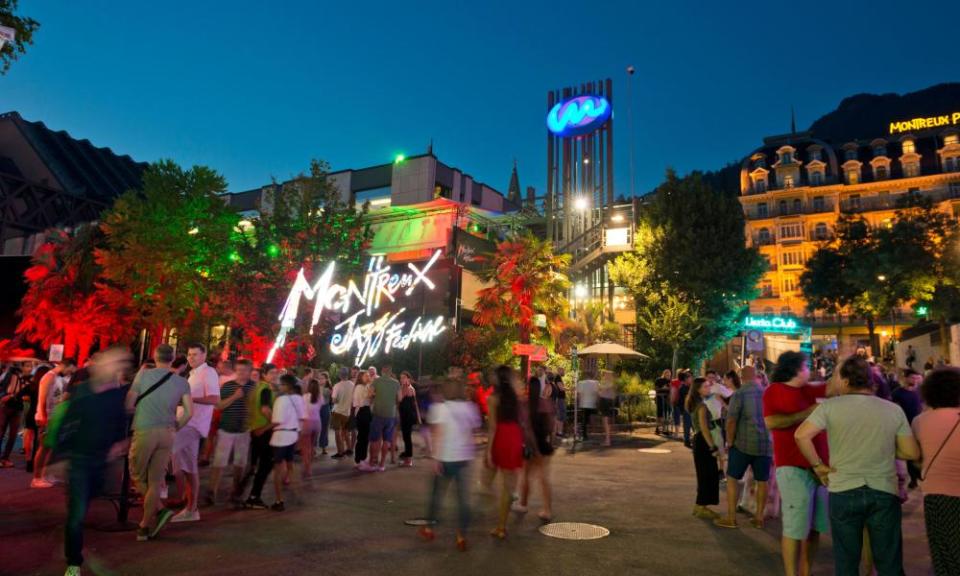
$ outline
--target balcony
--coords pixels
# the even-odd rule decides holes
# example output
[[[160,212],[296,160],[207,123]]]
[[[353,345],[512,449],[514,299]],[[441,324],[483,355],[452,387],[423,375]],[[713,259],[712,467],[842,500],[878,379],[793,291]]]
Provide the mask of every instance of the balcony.
[[[815,230],[809,233],[809,240],[813,242],[827,242],[832,241],[835,237],[833,233],[829,231],[823,232],[817,232]]]
[[[798,206],[792,203],[782,206],[769,206],[763,213],[757,204],[749,205],[745,208],[745,216],[749,220],[799,215],[813,214],[834,212],[835,208],[835,203],[826,199],[822,201],[807,201]]]
[[[766,236],[762,236],[758,234],[754,234],[752,237],[752,244],[755,246],[759,246],[772,245],[776,243],[776,238],[774,234],[770,234]]]

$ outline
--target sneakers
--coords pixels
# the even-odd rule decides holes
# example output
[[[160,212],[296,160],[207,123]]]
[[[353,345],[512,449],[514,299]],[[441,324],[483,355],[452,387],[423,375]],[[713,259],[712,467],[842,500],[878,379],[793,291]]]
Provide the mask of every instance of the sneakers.
[[[243,506],[248,509],[265,510],[269,507],[259,498],[251,496],[246,501]]]
[[[385,472],[386,469],[385,466],[380,466],[373,469],[376,471],[379,472]]]
[[[30,484],[30,488],[37,489],[42,489],[51,488],[55,485],[42,478],[33,478]]]
[[[183,509],[178,513],[173,516],[169,521],[173,523],[190,522],[195,522],[200,520],[200,515],[198,510],[192,510]]]
[[[81,566],[68,566],[63,576],[81,576]]]
[[[270,510],[278,512],[281,512],[285,510],[285,506],[283,501],[279,501],[277,502],[276,502],[270,506]]]
[[[339,452],[331,456],[332,459],[341,459],[345,457],[345,453],[339,453]]]
[[[362,472],[373,472],[378,469],[369,465],[365,460],[355,465],[355,470]]]
[[[138,527],[136,531],[136,540],[139,542],[143,542],[148,541],[150,537],[149,530],[147,527]]]
[[[155,538],[168,521],[169,522],[174,515],[173,511],[167,508],[163,508],[157,513],[156,526],[150,531],[149,536],[151,538]]]
[[[400,467],[408,468],[413,467],[413,461],[411,460],[404,460],[399,464],[399,468]]]

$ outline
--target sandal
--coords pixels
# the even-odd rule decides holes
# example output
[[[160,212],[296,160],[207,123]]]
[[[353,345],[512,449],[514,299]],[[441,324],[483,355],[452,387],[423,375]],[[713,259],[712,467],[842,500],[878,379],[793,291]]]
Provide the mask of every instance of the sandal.
[[[504,540],[506,537],[506,530],[503,528],[494,528],[490,533],[491,536],[500,540]]]
[[[720,518],[714,519],[714,525],[718,527],[734,529],[738,528],[737,522],[734,520],[730,520],[727,518],[724,517]]]

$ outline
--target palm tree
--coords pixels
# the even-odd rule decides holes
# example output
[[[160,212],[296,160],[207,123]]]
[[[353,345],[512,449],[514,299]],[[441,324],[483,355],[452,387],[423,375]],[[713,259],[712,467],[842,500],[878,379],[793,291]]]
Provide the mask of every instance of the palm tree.
[[[539,329],[534,324],[534,315],[543,313],[547,318],[547,326],[551,337],[558,333],[569,308],[566,296],[570,283],[566,275],[561,272],[569,265],[570,255],[556,255],[550,243],[525,232],[512,236],[498,244],[495,252],[480,257],[482,265],[477,276],[489,286],[479,292],[474,319],[477,326],[516,330],[519,343],[528,344]],[[522,360],[522,371],[525,379],[530,365],[525,355]]]

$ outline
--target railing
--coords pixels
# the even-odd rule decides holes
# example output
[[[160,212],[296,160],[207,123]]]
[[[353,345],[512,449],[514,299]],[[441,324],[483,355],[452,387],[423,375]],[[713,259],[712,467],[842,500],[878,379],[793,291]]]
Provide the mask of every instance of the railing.
[[[745,212],[747,219],[758,219],[807,214],[828,213],[834,211],[835,204],[831,201],[825,200],[821,202],[808,201],[802,204],[798,207],[792,204],[792,203],[782,207],[777,205],[768,207],[766,211],[762,213],[756,205],[750,206]]]
[[[770,245],[775,244],[776,240],[776,235],[772,233],[765,237],[761,237],[758,233],[752,236],[752,242],[754,246],[759,246]]]

